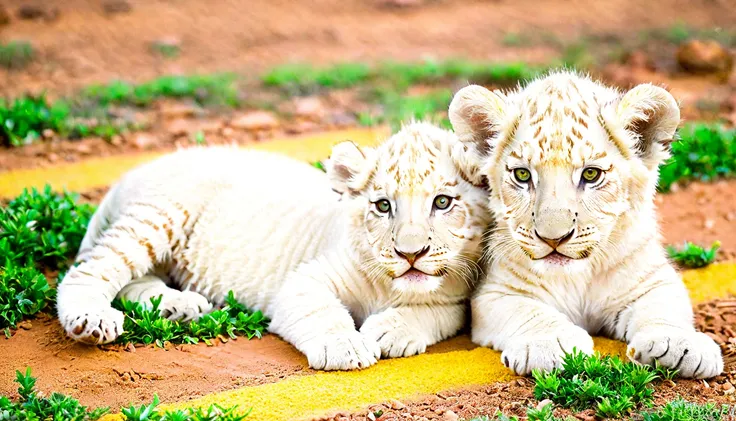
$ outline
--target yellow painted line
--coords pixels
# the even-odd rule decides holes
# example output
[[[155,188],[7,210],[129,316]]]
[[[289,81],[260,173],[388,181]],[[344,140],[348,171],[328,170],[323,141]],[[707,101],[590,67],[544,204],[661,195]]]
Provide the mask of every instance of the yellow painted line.
[[[238,405],[242,409],[254,408],[248,420],[255,421],[265,420],[274,421],[300,420],[327,415],[339,411],[353,411],[362,409],[369,405],[388,401],[393,399],[406,400],[442,391],[511,380],[516,377],[500,362],[500,353],[486,348],[477,348],[472,350],[454,351],[438,354],[426,354],[415,357],[380,361],[374,366],[365,370],[349,372],[319,372],[309,376],[294,377],[275,383],[211,394],[201,398],[162,406],[166,409],[180,409],[190,407],[207,407],[214,403],[224,406]],[[685,271],[683,276],[695,303],[726,296],[736,291],[736,263],[713,264],[705,269]],[[596,336],[594,340],[596,350],[605,354],[614,354],[625,358],[625,343]],[[123,420],[119,415],[110,415],[103,420]]]
[[[126,172],[139,165],[162,155],[164,153],[146,153],[87,159],[78,163],[64,164],[47,168],[14,170],[0,173],[0,197],[13,197],[21,193],[23,189],[33,187],[40,188],[49,183],[55,190],[66,189],[70,191],[82,192],[111,185]],[[358,129],[327,132],[305,136],[278,139],[251,144],[245,147],[282,153],[298,159],[312,162],[326,158],[334,144],[346,140],[351,140],[361,145],[368,146],[374,145],[390,133],[386,128],[376,128],[374,129]]]

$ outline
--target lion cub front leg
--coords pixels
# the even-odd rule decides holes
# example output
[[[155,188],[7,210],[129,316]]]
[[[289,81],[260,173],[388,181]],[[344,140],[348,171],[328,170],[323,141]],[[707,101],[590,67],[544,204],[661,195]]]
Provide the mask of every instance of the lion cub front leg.
[[[627,355],[632,361],[647,365],[658,363],[665,367],[676,370],[681,377],[702,379],[717,376],[723,371],[724,365],[720,347],[704,333],[695,331],[691,304],[686,289],[672,268],[668,282],[643,282],[637,291],[639,298],[625,308],[621,309],[614,319],[614,331],[617,338],[628,342]]]
[[[335,286],[345,282],[344,276],[349,276],[333,269],[329,259],[320,259],[302,265],[294,272],[288,275],[276,296],[268,312],[272,319],[268,329],[292,344],[306,356],[310,367],[321,370],[347,370],[365,368],[376,363],[380,357],[381,351],[376,341],[367,337],[356,330],[354,321],[347,308],[339,297]]]
[[[465,309],[465,303],[461,304],[441,305],[409,305],[390,308],[368,317],[360,328],[360,332],[377,342],[381,349],[382,356],[392,358],[409,356],[424,353],[428,347],[457,333],[464,323]]]
[[[471,302],[472,322],[472,340],[479,345],[491,347],[502,352],[501,358],[504,365],[520,375],[528,375],[535,369],[548,371],[554,368],[560,368],[564,355],[576,350],[588,354],[593,352],[593,339],[585,330],[571,322],[566,316],[552,307],[534,298],[511,292],[505,292],[482,287]]]

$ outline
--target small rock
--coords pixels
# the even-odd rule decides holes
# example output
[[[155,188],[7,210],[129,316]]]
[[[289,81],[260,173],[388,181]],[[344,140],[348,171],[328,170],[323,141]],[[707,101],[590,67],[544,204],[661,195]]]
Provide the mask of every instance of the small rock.
[[[625,61],[630,67],[638,69],[654,70],[655,66],[649,55],[643,51],[637,50],[628,54]]]
[[[80,144],[75,147],[75,150],[79,153],[83,155],[88,155],[92,153],[92,150],[90,146],[86,144]]]
[[[45,129],[42,131],[42,135],[44,139],[51,139],[55,136],[55,132],[53,130],[49,129]]]
[[[110,140],[109,143],[115,146],[118,146],[122,145],[123,141],[123,140],[122,136],[115,134],[117,135],[113,135]]]
[[[401,402],[397,400],[394,399],[389,402],[391,409],[398,410],[405,409],[406,407],[406,405]]]
[[[735,218],[736,220],[736,212],[729,212],[725,215],[725,219],[728,221],[733,221]]]
[[[26,20],[34,20],[43,18],[46,16],[46,12],[43,7],[33,4],[27,4],[19,7],[16,14],[19,19]]]
[[[459,420],[459,416],[454,412],[451,410],[449,410],[443,413],[442,420],[445,421],[457,421]]]
[[[56,162],[60,159],[59,158],[58,154],[54,153],[49,153],[47,156],[48,161],[52,163]]]
[[[180,136],[189,134],[191,130],[190,122],[185,119],[178,118],[165,124],[167,131],[173,136]]]
[[[549,399],[544,399],[537,404],[536,409],[539,410],[540,410],[549,405],[553,404],[553,402]]]
[[[236,129],[252,131],[272,129],[278,127],[279,123],[275,116],[272,113],[264,111],[253,111],[255,112],[250,112],[237,117],[230,122],[230,126]]]
[[[155,144],[157,139],[153,136],[149,134],[145,133],[138,133],[134,135],[132,141],[131,139],[131,144],[137,149],[141,149],[141,150],[150,148],[151,146]]]
[[[312,120],[319,120],[324,116],[325,110],[321,100],[316,97],[307,97],[305,98],[300,98],[295,101],[295,116]]]
[[[193,116],[202,110],[192,105],[186,104],[165,104],[160,109],[160,114],[165,118],[170,119],[188,117]]]
[[[103,8],[104,12],[111,15],[113,14],[126,13],[131,11],[132,7],[127,0],[108,0],[103,3]]]
[[[234,129],[230,127],[224,127],[222,130],[222,135],[229,138],[230,137],[232,137],[235,133]]]
[[[712,40],[693,40],[680,46],[677,52],[676,58],[679,65],[687,72],[698,74],[722,74],[729,75],[733,67],[733,58],[728,50],[716,41]]]
[[[706,230],[712,230],[715,225],[715,221],[712,219],[706,219],[703,225]]]
[[[17,328],[25,330],[30,330],[32,327],[32,322],[29,320],[24,320],[17,324]]]
[[[379,0],[377,3],[379,6],[397,8],[405,8],[421,6],[425,3],[425,0]]]
[[[4,5],[0,5],[0,26],[8,25],[11,21],[11,16],[7,9]]]
[[[125,351],[130,352],[136,352],[136,348],[135,347],[132,343],[128,343],[125,348]]]

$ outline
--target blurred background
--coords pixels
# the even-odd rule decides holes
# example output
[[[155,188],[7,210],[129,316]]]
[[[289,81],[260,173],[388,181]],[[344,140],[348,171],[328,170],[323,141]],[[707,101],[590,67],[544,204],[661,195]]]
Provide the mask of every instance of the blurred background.
[[[14,111],[27,114],[48,107],[49,122],[27,121],[5,128],[0,138],[3,167],[36,166],[39,160],[76,160],[78,154],[106,154],[122,148],[153,149],[191,142],[252,141],[283,134],[293,134],[345,126],[397,125],[408,118],[430,118],[447,125],[443,114],[452,91],[470,81],[496,87],[512,86],[551,67],[565,66],[584,70],[624,88],[646,80],[666,85],[682,101],[686,119],[735,121],[733,53],[736,42],[736,4],[731,0],[603,0],[599,1],[567,0],[319,0],[308,1],[242,0],[7,0],[0,4],[0,93],[7,103],[18,98],[28,100]],[[105,143],[78,142],[55,147],[38,146],[19,152],[11,146],[90,138],[103,138]],[[261,113],[232,116],[241,110],[257,110]]]

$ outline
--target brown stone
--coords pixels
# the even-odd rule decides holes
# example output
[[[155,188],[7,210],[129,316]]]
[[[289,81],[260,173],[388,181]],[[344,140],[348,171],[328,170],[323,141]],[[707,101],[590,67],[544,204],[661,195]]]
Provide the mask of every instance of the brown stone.
[[[146,133],[137,133],[132,137],[131,144],[137,149],[148,149],[156,143],[156,139],[153,135]]]
[[[5,6],[4,5],[0,5],[0,26],[8,25],[11,21],[11,16],[9,12]]]
[[[103,9],[105,13],[112,15],[112,14],[127,13],[131,11],[132,7],[127,0],[108,0],[103,3]]]
[[[730,52],[715,40],[693,40],[680,46],[677,52],[676,58],[678,63],[685,71],[696,74],[722,74],[726,75],[730,74],[733,67],[733,58]]]
[[[177,118],[190,117],[202,111],[198,107],[188,104],[176,104],[166,104],[162,105],[160,109],[160,113],[164,118],[171,119]]]
[[[306,97],[295,100],[294,104],[296,117],[313,120],[320,120],[325,114],[325,109],[319,97]]]
[[[26,4],[19,7],[16,14],[19,19],[26,20],[32,20],[41,19],[45,17],[46,13],[45,9],[41,6],[36,4]]]
[[[273,129],[278,127],[279,123],[274,114],[264,111],[253,111],[241,115],[235,118],[230,122],[230,126],[236,129],[252,131],[265,130]]]

